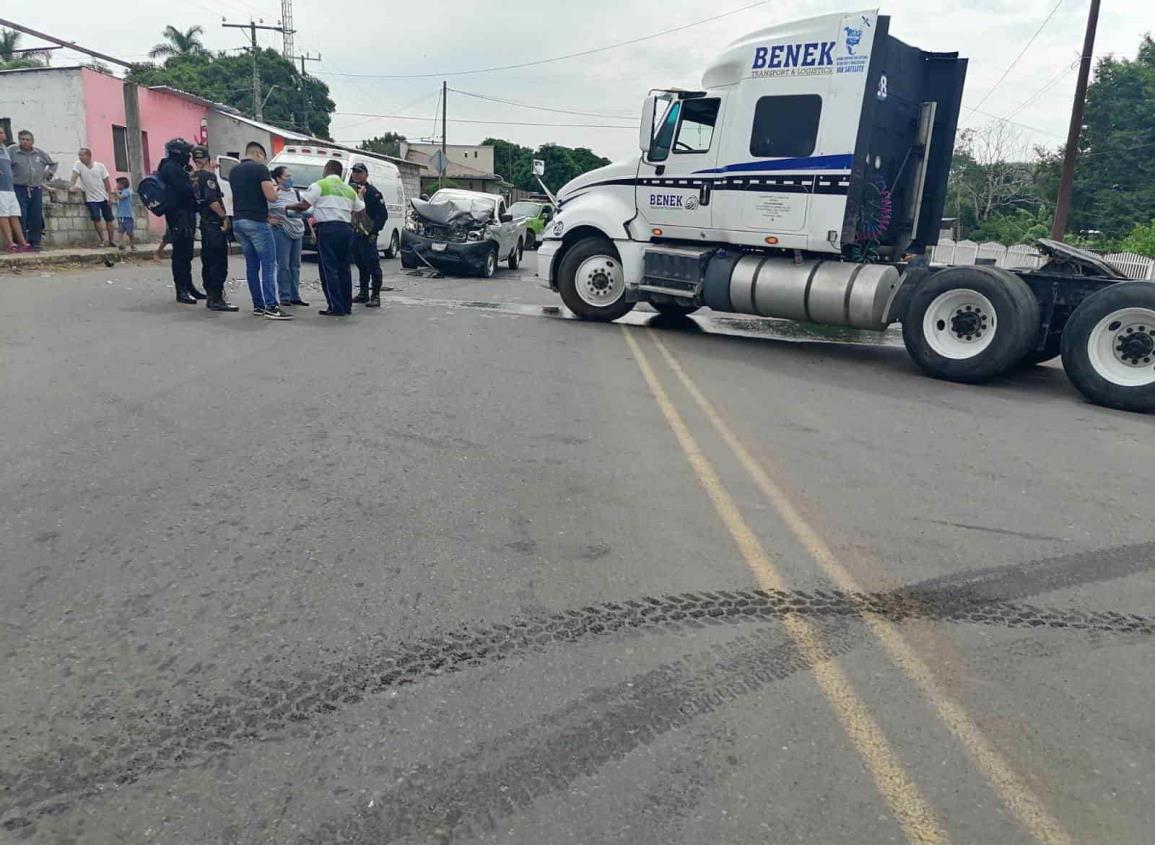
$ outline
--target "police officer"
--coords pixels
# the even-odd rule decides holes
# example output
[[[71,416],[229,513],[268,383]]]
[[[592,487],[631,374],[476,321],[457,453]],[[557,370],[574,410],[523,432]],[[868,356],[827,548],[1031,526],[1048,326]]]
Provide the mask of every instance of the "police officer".
[[[378,236],[388,220],[388,211],[381,192],[368,181],[368,170],[365,164],[358,162],[351,167],[351,179],[353,186],[365,204],[365,211],[354,216],[354,229],[353,256],[359,272],[359,293],[351,302],[364,304],[368,307],[380,307],[380,294],[382,287],[382,271],[378,248]],[[369,283],[372,279],[372,292],[370,296]]]
[[[193,283],[191,267],[194,249],[194,237],[196,225],[196,203],[189,171],[189,162],[192,145],[183,138],[174,138],[165,144],[166,157],[161,161],[157,171],[157,178],[166,186],[166,211],[165,216],[172,246],[171,264],[177,303],[194,304],[199,300],[206,298],[206,294],[196,289]]]
[[[225,231],[226,213],[223,202],[223,194],[207,148],[199,145],[192,148],[191,156],[194,169],[192,177],[193,190],[200,221],[201,245],[201,271],[202,281],[207,297],[206,306],[209,310],[223,312],[234,312],[239,310],[237,306],[229,304],[225,299],[224,287],[228,271],[228,245]]]

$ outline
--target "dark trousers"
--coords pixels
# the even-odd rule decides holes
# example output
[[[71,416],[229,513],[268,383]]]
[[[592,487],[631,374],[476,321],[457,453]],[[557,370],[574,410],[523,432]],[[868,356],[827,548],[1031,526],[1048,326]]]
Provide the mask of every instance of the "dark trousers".
[[[372,282],[372,291],[373,295],[379,295],[382,285],[382,269],[378,250],[377,235],[369,236],[357,234],[354,239],[354,259],[359,271],[359,293],[363,296],[368,295],[370,279]]]
[[[228,240],[220,222],[202,219],[200,228],[201,236],[201,276],[204,289],[210,302],[223,299],[223,293],[228,271]]]
[[[182,292],[191,292],[193,288],[192,273],[192,263],[194,248],[195,212],[191,210],[178,209],[165,214],[172,249],[171,262],[174,285],[178,294]]]
[[[334,221],[316,224],[318,240],[322,285],[330,311],[336,314],[350,314],[352,305],[352,275],[351,268],[354,234],[350,223]]]
[[[43,204],[43,192],[41,187],[32,187],[15,185],[14,190],[20,207],[23,227],[28,243],[34,246],[41,242],[44,229]]]

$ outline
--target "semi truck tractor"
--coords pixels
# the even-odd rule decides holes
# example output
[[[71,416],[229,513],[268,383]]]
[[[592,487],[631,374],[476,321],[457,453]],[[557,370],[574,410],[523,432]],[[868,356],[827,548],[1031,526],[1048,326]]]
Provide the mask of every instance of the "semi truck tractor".
[[[1121,410],[1155,410],[1155,282],[1128,281],[1123,273],[1095,255],[1055,241],[1039,241],[1044,266],[1028,270],[989,265],[934,267],[926,260],[926,249],[938,241],[967,65],[957,53],[931,52],[907,45],[890,34],[890,18],[869,10],[827,15],[764,29],[735,41],[705,70],[700,90],[653,89],[642,104],[638,156],[587,173],[566,184],[557,195],[557,212],[538,251],[538,273],[579,318],[613,321],[645,301],[664,314],[687,315],[700,308],[880,331],[900,322],[906,348],[917,366],[931,376],[958,382],[983,383],[1020,366],[1061,356],[1067,376],[1090,401]]]

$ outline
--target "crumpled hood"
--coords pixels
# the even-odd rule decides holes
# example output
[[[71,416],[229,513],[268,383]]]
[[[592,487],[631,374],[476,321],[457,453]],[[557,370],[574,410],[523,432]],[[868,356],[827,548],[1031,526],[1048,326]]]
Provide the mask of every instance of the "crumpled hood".
[[[630,159],[610,164],[583,174],[566,183],[557,194],[558,204],[563,204],[581,194],[586,188],[597,183],[620,179],[631,179],[637,176],[640,158],[636,156]]]
[[[431,223],[439,225],[451,225],[482,226],[492,221],[494,204],[467,198],[446,197],[435,202],[413,199],[411,204],[418,216]]]

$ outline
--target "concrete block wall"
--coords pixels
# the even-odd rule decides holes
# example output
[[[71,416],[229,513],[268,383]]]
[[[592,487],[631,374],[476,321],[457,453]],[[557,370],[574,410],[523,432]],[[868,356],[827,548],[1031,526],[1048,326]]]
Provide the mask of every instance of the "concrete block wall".
[[[46,189],[44,201],[45,225],[44,246],[49,247],[96,246],[96,235],[81,191],[51,186]],[[149,215],[134,198],[136,226],[135,236],[137,243],[146,243],[153,239],[148,231]]]

